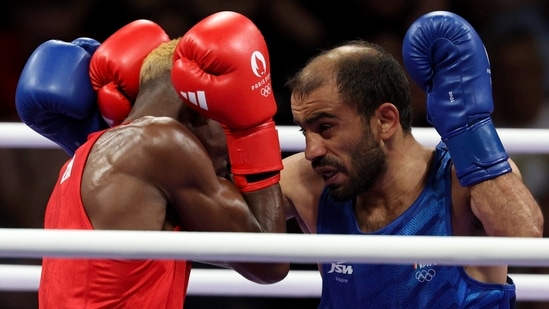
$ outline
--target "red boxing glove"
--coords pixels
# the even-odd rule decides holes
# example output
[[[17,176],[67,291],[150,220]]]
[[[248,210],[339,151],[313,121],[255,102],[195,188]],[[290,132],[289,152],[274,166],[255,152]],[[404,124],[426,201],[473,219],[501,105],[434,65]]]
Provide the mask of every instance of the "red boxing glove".
[[[137,20],[124,26],[104,41],[91,58],[90,69],[90,75],[94,90],[97,92],[97,100],[100,112],[110,127],[119,124],[128,116],[138,92],[141,65],[145,57],[155,48],[164,42],[168,42],[170,38],[159,25],[151,21],[145,20]]]
[[[282,168],[282,163],[279,139],[275,124],[272,119],[277,110],[271,84],[270,63],[266,42],[254,23],[239,13],[226,11],[213,14],[199,22],[182,37],[174,54],[174,65],[172,69],[172,83],[182,99],[192,108],[203,115],[221,123],[225,128],[232,171],[235,182],[242,192],[255,191],[269,186],[278,182],[280,178],[279,172]]]

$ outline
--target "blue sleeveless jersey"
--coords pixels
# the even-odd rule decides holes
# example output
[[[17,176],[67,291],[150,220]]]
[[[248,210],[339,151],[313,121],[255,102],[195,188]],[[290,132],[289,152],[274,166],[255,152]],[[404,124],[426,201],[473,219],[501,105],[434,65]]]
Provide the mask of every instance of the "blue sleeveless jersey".
[[[430,263],[409,265],[356,264],[335,260],[332,264],[321,264],[322,284],[322,294],[319,308],[341,308],[345,309],[366,308],[483,308],[513,308],[516,300],[515,285],[508,276],[508,284],[488,284],[479,282],[469,277],[461,266],[447,266]],[[387,226],[371,234],[376,235],[418,235],[451,236],[451,171],[450,157],[443,143],[436,146],[435,157],[429,172],[427,184],[415,202],[401,215]],[[320,200],[317,227],[318,234],[364,234],[359,230],[354,213],[353,200],[341,201],[334,201],[325,187]]]

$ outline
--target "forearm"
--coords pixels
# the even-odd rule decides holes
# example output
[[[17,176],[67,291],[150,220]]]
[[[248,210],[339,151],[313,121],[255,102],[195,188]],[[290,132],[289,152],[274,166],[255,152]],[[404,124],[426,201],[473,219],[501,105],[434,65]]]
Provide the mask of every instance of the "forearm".
[[[520,177],[513,173],[508,173],[498,177],[484,181],[470,187],[471,193],[471,206],[474,214],[482,223],[487,235],[492,236],[540,237],[542,236],[543,230],[543,215],[539,206],[536,201],[521,180]]]
[[[271,233],[286,233],[286,223],[284,214],[283,197],[279,184],[275,184],[263,189],[245,193],[243,195],[251,211],[261,227],[262,232]]]
[[[282,193],[279,184],[275,184],[263,189],[251,192],[243,193],[244,198],[247,202],[250,209],[261,227],[263,233],[286,233],[286,223],[284,215],[283,200]],[[289,263],[230,263],[231,267],[243,276],[252,281],[257,283],[268,284],[280,281],[286,276],[289,270]]]
[[[428,120],[440,135],[450,154],[460,186],[469,188],[471,195],[470,205],[473,213],[482,223],[486,234],[494,236],[523,236],[538,237],[542,236],[543,218],[539,206],[521,180],[517,170],[513,171],[512,163],[499,137],[491,116],[494,109],[490,63],[484,44],[475,29],[463,18],[450,12],[439,11],[423,15],[410,26],[403,41],[403,60],[411,77],[427,93],[427,106]]]

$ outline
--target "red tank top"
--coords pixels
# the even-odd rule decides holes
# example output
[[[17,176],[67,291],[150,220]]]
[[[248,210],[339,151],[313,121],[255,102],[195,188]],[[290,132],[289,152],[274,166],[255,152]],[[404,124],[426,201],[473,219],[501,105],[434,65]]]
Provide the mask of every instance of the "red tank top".
[[[42,259],[42,273],[38,292],[40,309],[81,308],[170,308],[179,309],[183,308],[191,266],[191,262],[172,260],[133,260],[111,259],[80,259],[48,258]],[[84,209],[80,193],[81,180],[84,166],[91,148],[104,131],[92,134],[87,142],[78,149],[75,154],[62,168],[46,208],[45,229],[93,229]]]

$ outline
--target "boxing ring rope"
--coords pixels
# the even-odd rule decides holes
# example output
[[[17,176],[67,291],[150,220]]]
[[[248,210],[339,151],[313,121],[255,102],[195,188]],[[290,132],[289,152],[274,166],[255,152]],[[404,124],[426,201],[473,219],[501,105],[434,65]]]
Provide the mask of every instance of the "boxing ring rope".
[[[129,231],[87,230],[0,229],[0,257],[15,257],[40,258],[44,256],[78,258],[118,258],[137,259],[146,258],[161,259],[172,258],[208,262],[217,261],[282,262],[305,263],[344,261],[352,263],[373,263],[396,264],[434,263],[440,265],[490,265],[507,264],[511,266],[549,266],[549,239],[543,238],[478,237],[359,235],[278,234],[260,233],[195,232]],[[205,276],[191,293],[202,293],[211,295],[216,291],[210,290],[210,285],[220,284],[219,290],[230,289],[223,293],[246,294],[246,284],[237,276],[231,275],[224,270],[200,271],[196,270],[195,277]],[[292,272],[292,276],[280,283],[282,291],[274,287],[260,291],[265,296],[311,297],[296,293],[297,285],[305,284],[302,288],[310,288],[307,293],[318,293],[318,276],[315,280],[312,272]],[[517,292],[521,290],[521,299],[549,300],[549,276],[520,274],[511,274],[517,281]],[[16,276],[17,266],[8,266],[0,271],[0,281],[14,288],[14,282],[26,282],[25,289],[36,288],[37,269],[25,267]],[[18,278],[8,281],[3,281],[11,276]]]
[[[89,257],[102,258],[170,258],[194,260],[203,262],[223,260],[228,261],[285,262],[313,264],[318,262],[327,263],[344,260],[348,262],[401,264],[434,263],[441,265],[486,265],[507,264],[511,266],[549,266],[549,239],[490,237],[443,237],[421,236],[337,235],[227,233],[132,231],[106,231],[19,229],[0,229],[0,258],[41,258],[45,256],[77,258]],[[212,269],[192,269],[188,295],[285,297],[320,297],[321,278],[317,271],[291,271],[287,278],[273,285],[259,285],[245,279],[232,270]],[[549,153],[549,129],[506,129],[497,129],[507,152],[527,154]],[[56,145],[21,123],[0,123],[0,148],[60,148]],[[0,290],[23,291],[37,291],[41,266],[27,265],[0,265]],[[517,301],[549,301],[549,275],[510,274],[517,284]],[[283,151],[295,152],[304,149],[304,139],[296,126],[277,126]],[[414,128],[412,132],[419,142],[428,146],[434,146],[441,139],[433,128]]]
[[[254,283],[244,278],[232,270],[218,269],[201,269],[193,268],[191,272],[187,295],[192,296],[214,296],[237,297],[267,297],[294,298],[319,298],[321,293],[321,278],[318,271],[292,270],[284,280],[271,285],[263,285]],[[0,290],[9,291],[22,291],[33,292],[38,290],[41,267],[33,265],[0,265]],[[549,292],[549,276],[543,275],[517,274],[509,274],[517,286],[517,300],[522,301],[545,301]]]
[[[5,258],[21,257],[25,258],[58,257],[85,258],[160,259],[184,259],[209,262],[222,261],[275,262],[312,263],[318,262],[327,263],[338,261],[365,263],[402,264],[433,263],[440,265],[490,265],[507,264],[513,266],[549,266],[549,238],[429,236],[359,235],[282,234],[260,233],[136,231],[110,230],[86,230],[5,228],[0,230],[0,257]]]
[[[497,131],[506,149],[510,153],[535,154],[544,153],[549,153],[549,130],[545,129],[522,129],[500,128]],[[0,148],[59,148],[56,144],[43,137],[22,123],[14,122],[5,122],[0,124]],[[296,126],[277,126],[283,151],[294,152],[303,150],[305,143],[304,138]],[[433,146],[437,144],[440,138],[437,132],[432,128],[425,128],[417,127],[412,130],[413,134],[419,142],[427,146]]]

